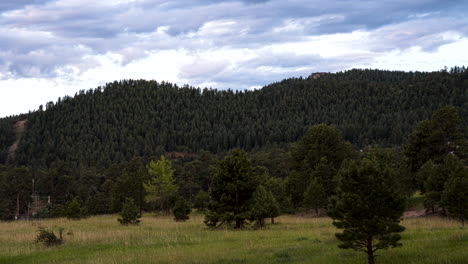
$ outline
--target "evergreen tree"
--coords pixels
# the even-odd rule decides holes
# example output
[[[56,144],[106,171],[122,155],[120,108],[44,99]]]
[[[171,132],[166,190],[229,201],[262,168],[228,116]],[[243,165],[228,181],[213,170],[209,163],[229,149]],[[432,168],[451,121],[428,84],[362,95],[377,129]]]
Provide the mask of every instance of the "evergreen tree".
[[[327,204],[325,189],[318,181],[317,178],[313,178],[306,190],[305,194],[304,195],[304,201],[303,203],[306,208],[311,208],[315,209],[315,212],[318,217],[319,213],[319,208],[325,208]]]
[[[444,186],[444,190],[442,194],[442,202],[448,211],[449,214],[459,219],[464,226],[465,219],[468,218],[468,169],[465,168],[463,171],[458,171],[458,173],[450,176],[452,177],[446,182]]]
[[[399,223],[405,208],[405,197],[399,193],[399,189],[395,179],[394,170],[389,169],[384,164],[366,158],[361,161],[353,161],[340,170],[337,194],[331,198],[327,214],[335,220],[333,223],[338,229],[344,229],[342,233],[337,233],[336,236],[342,243],[338,247],[346,249],[350,248],[367,254],[369,264],[375,264],[375,252],[378,250],[402,245],[398,242],[401,237],[398,233],[405,229]]]
[[[78,220],[87,216],[88,212],[87,208],[82,206],[82,203],[79,197],[75,197],[66,207],[65,212],[65,216],[69,219],[71,219]]]
[[[120,213],[121,218],[118,218],[119,223],[123,225],[127,225],[131,224],[135,225],[140,223],[141,222],[139,219],[141,216],[139,212],[139,208],[135,203],[133,199],[134,198],[126,198],[124,203],[123,203],[121,212]]]
[[[303,193],[299,193],[305,188],[303,186],[305,181],[302,176],[303,175],[299,174],[296,170],[293,170],[288,176],[286,182],[286,189],[287,193],[290,198],[292,206],[295,208],[299,207],[301,203],[303,200]]]
[[[210,192],[210,203],[207,211],[205,215],[205,224],[211,227],[214,227],[223,224],[232,225],[236,228],[242,228],[249,215],[250,210],[249,206],[249,202],[256,188],[252,165],[245,152],[237,148],[228,153],[228,155],[220,162],[217,173],[214,178]]]
[[[251,219],[255,221],[256,226],[261,227],[265,227],[265,218],[270,218],[273,225],[274,221],[274,218],[279,216],[280,210],[278,203],[271,192],[266,190],[262,185],[259,185],[253,194],[252,198],[251,213]]]
[[[194,207],[200,212],[204,212],[208,206],[210,199],[209,193],[206,192],[202,190],[195,196],[194,203]]]
[[[280,213],[283,214],[292,213],[293,211],[291,199],[287,194],[286,191],[286,183],[287,179],[282,179],[274,177],[270,177],[264,184],[266,189],[267,190],[272,193],[275,199],[278,203],[280,207]]]
[[[336,185],[336,179],[335,179],[337,172],[337,168],[334,167],[333,164],[329,163],[326,157],[322,157],[318,163],[315,167],[311,177],[312,181],[316,179],[316,187],[321,188],[324,196],[325,201],[335,193]]]
[[[296,206],[302,203],[303,199],[303,195],[312,178],[313,174],[317,174],[318,180],[326,190],[328,196],[334,192],[334,175],[339,168],[344,160],[356,156],[351,144],[345,141],[336,127],[323,124],[319,124],[310,128],[301,140],[297,143],[292,151],[293,168],[295,168],[297,175],[290,179],[294,182],[295,188],[292,188],[293,202]]]
[[[442,208],[442,210],[445,214],[445,209],[444,205],[442,201],[442,194],[445,188],[445,184],[452,178],[457,177],[454,175],[462,175],[466,169],[462,161],[458,159],[455,155],[450,154],[445,157],[443,162],[439,164],[434,164],[430,161],[423,165],[424,166],[420,169],[421,173],[426,173],[424,182],[425,198],[424,204],[427,211],[435,212],[437,209]]]
[[[0,219],[17,219],[22,214],[27,213],[28,208],[31,198],[31,188],[32,176],[30,170],[25,167],[7,167],[1,168],[0,166],[0,198],[2,201],[0,204]]]
[[[148,183],[144,183],[144,187],[147,193],[146,201],[151,202],[157,205],[165,214],[169,214],[170,209],[172,204],[175,199],[177,194],[178,188],[173,177],[175,171],[172,169],[171,162],[162,155],[157,162],[151,161],[147,167],[149,175],[152,177]]]
[[[148,179],[148,174],[145,168],[141,157],[133,157],[128,163],[121,174],[117,179],[113,187],[112,194],[112,205],[113,211],[120,211],[122,207],[123,202],[128,198],[132,198],[135,203],[136,201],[139,208],[140,217],[141,216],[144,204],[145,189],[143,185]]]
[[[417,172],[423,164],[430,160],[436,163],[441,163],[449,153],[456,155],[461,159],[467,158],[468,144],[464,134],[464,123],[457,108],[453,106],[446,106],[434,112],[431,120],[425,120],[420,122],[409,137],[409,141],[405,148],[405,153],[408,159],[412,172]]]
[[[189,214],[190,214],[192,210],[189,203],[185,200],[183,198],[179,198],[176,202],[173,209],[174,219],[176,221],[185,221],[189,219]]]

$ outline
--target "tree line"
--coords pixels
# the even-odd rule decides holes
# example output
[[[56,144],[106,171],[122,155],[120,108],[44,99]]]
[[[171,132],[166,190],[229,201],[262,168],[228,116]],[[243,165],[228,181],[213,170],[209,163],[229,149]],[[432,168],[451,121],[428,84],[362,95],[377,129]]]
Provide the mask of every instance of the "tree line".
[[[464,68],[455,68],[450,71],[430,72],[406,72],[371,70],[352,70],[340,73],[324,75],[317,79],[309,78],[293,78],[274,83],[254,91],[221,91],[213,89],[202,89],[162,82],[139,80],[121,80],[91,90],[78,92],[74,97],[59,98],[57,102],[50,102],[29,114],[0,119],[0,163],[41,168],[58,168],[63,161],[76,170],[83,168],[107,168],[136,156],[147,158],[171,152],[197,153],[203,151],[222,153],[236,147],[249,151],[263,148],[273,144],[283,145],[295,142],[301,138],[310,126],[321,123],[334,124],[341,132],[345,139],[359,148],[374,144],[386,147],[401,146],[413,128],[421,120],[428,119],[433,111],[445,105],[459,106],[464,122],[468,116],[466,90],[468,83],[468,71]],[[25,133],[17,135],[14,127],[19,120],[27,120]],[[15,151],[8,151],[16,141],[17,147]]]
[[[329,198],[335,194],[338,182],[337,176],[344,163],[353,160],[372,157],[380,159],[396,173],[391,175],[399,181],[399,192],[408,195],[420,191],[426,195],[425,206],[430,211],[452,211],[443,202],[449,198],[449,188],[460,189],[457,178],[463,178],[466,172],[467,143],[464,133],[465,125],[457,107],[447,106],[436,111],[430,119],[419,122],[409,137],[408,143],[401,147],[385,148],[374,145],[361,149],[346,141],[337,127],[324,124],[312,126],[301,139],[292,145],[271,145],[256,151],[247,152],[243,160],[237,163],[248,164],[246,180],[237,180],[246,182],[245,189],[261,185],[274,196],[280,213],[289,213],[302,208],[309,208],[318,214],[321,209],[326,208]],[[195,154],[164,155],[147,158],[136,156],[127,162],[122,162],[106,168],[81,168],[76,171],[70,163],[60,162],[57,167],[47,168],[31,166],[0,166],[0,218],[5,219],[12,219],[31,212],[34,203],[45,206],[33,200],[37,198],[48,205],[43,210],[37,213],[37,217],[64,216],[68,204],[76,198],[87,210],[89,214],[102,214],[119,212],[126,198],[132,198],[141,211],[161,210],[168,213],[178,199],[186,200],[203,212],[208,206],[209,194],[214,195],[219,186],[224,187],[224,181],[218,182],[215,176],[220,174],[227,153],[213,154],[209,152],[200,152]],[[170,193],[162,200],[155,195],[150,199],[147,194],[161,192],[161,188]],[[233,165],[223,170],[244,170]],[[224,195],[227,191],[220,189],[218,195]],[[166,176],[162,178],[154,177],[161,174]]]

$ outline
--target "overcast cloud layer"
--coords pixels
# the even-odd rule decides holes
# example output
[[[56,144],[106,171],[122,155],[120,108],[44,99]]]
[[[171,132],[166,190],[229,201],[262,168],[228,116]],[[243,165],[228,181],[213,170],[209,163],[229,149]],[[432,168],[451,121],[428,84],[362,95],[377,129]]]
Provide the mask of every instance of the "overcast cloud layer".
[[[189,0],[183,1],[143,0],[6,0],[0,3],[0,117],[36,109],[38,105],[68,94],[73,95],[77,90],[92,88],[117,79],[140,78],[172,81],[181,84],[224,89],[252,89],[289,77],[306,76],[315,71],[339,71],[352,68],[375,68],[401,70],[439,70],[445,66],[468,65],[468,18],[468,1],[413,0],[369,1],[336,0],[318,1],[305,0],[239,1]]]

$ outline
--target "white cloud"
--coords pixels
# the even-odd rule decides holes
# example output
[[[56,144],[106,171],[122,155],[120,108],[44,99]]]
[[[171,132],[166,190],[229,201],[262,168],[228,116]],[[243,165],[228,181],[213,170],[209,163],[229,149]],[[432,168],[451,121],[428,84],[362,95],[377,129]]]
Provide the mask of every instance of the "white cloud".
[[[205,87],[243,89],[256,88],[284,78],[310,74],[314,71],[336,71],[359,67],[404,70],[436,70],[449,66],[466,64],[467,58],[464,49],[467,45],[468,25],[464,12],[468,7],[468,1],[441,2],[436,0],[394,1],[353,1],[352,5],[337,0],[323,1],[298,0],[292,1],[273,0],[267,1],[244,1],[228,0],[222,1],[200,0],[175,1],[161,0],[106,0],[102,1],[82,0],[22,0],[11,4],[0,4],[0,102],[0,116],[27,111],[58,97],[121,79],[153,79]]]

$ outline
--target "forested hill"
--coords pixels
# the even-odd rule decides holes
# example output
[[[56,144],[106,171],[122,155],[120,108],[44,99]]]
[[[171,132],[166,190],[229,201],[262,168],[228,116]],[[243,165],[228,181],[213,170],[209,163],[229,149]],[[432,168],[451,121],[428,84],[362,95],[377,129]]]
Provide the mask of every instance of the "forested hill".
[[[444,71],[429,73],[397,72],[373,70],[354,70],[312,78],[293,78],[269,85],[259,90],[242,92],[224,91],[177,86],[169,83],[139,80],[127,80],[111,83],[93,90],[79,92],[73,98],[65,97],[54,103],[48,103],[44,108],[25,116],[0,119],[0,162],[45,166],[51,166],[60,161],[67,161],[79,166],[91,166],[106,167],[113,163],[129,159],[135,155],[148,157],[170,151],[195,152],[203,150],[218,152],[240,146],[247,150],[273,143],[284,143],[293,142],[300,138],[309,126],[319,123],[334,124],[341,130],[345,138],[360,147],[370,144],[389,146],[402,144],[418,122],[429,117],[434,110],[448,104],[460,107],[461,114],[465,119],[468,115],[468,70],[457,68],[449,72]],[[21,119],[27,119],[25,131],[20,135],[13,126]],[[10,146],[18,142],[16,150]]]

